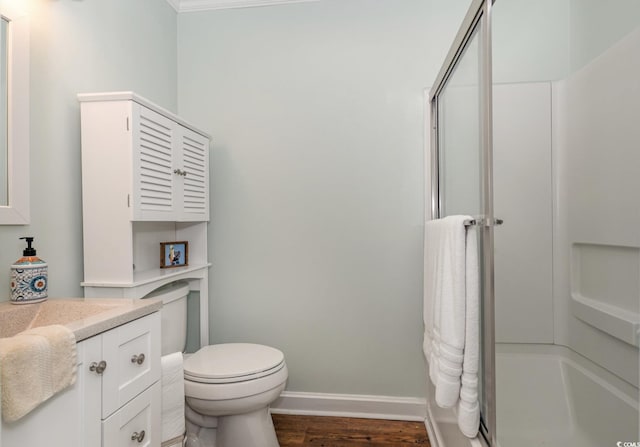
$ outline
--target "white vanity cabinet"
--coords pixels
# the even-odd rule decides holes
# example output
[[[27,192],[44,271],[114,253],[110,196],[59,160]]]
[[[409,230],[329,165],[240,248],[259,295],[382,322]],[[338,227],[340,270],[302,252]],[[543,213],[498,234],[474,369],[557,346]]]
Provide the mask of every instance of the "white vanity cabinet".
[[[1,447],[110,447],[135,446],[160,447],[161,419],[160,315],[156,312],[82,341],[78,342],[78,366],[76,383],[50,399],[21,419],[13,423],[2,422]]]

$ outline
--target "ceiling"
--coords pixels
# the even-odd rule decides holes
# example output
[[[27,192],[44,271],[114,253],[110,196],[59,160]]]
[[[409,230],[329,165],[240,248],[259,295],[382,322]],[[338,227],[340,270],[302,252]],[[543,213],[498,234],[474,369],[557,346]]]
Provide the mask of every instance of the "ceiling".
[[[177,12],[189,12],[210,10],[236,8],[241,8],[263,6],[291,3],[299,3],[303,2],[320,1],[318,0],[166,0]]]

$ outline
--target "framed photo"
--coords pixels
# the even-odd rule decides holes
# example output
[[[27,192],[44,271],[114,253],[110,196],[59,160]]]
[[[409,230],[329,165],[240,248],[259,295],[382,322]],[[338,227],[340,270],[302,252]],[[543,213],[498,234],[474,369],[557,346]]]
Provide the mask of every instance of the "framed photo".
[[[188,265],[188,241],[175,241],[173,242],[160,242],[160,268],[166,268],[183,267]]]

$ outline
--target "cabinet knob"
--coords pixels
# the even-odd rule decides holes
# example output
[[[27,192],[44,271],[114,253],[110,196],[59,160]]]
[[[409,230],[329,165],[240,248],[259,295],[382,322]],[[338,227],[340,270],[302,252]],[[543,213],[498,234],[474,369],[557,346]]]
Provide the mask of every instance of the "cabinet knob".
[[[140,443],[144,440],[145,435],[145,431],[143,430],[140,432],[134,432],[131,436],[131,440],[134,440]]]
[[[187,176],[187,172],[178,168],[176,169],[174,169],[173,172],[175,174],[186,177]]]
[[[98,374],[103,374],[107,366],[107,362],[103,360],[98,363],[96,362],[92,362],[89,367],[89,370]]]
[[[131,363],[137,363],[138,365],[142,365],[145,359],[145,357],[144,353],[142,353],[138,355],[133,355],[131,358]]]

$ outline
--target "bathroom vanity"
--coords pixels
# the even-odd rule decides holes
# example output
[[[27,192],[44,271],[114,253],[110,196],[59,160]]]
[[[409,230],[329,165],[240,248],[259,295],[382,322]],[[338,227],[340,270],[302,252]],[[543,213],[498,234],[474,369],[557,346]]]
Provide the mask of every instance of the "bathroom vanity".
[[[62,323],[75,333],[77,344],[77,378],[74,384],[48,400],[18,421],[11,423],[2,422],[1,447],[87,447],[136,445],[154,447],[160,446],[161,377],[160,360],[160,302],[153,300],[109,300],[59,299],[31,305],[18,306],[0,302],[0,337],[12,336],[28,328]]]

